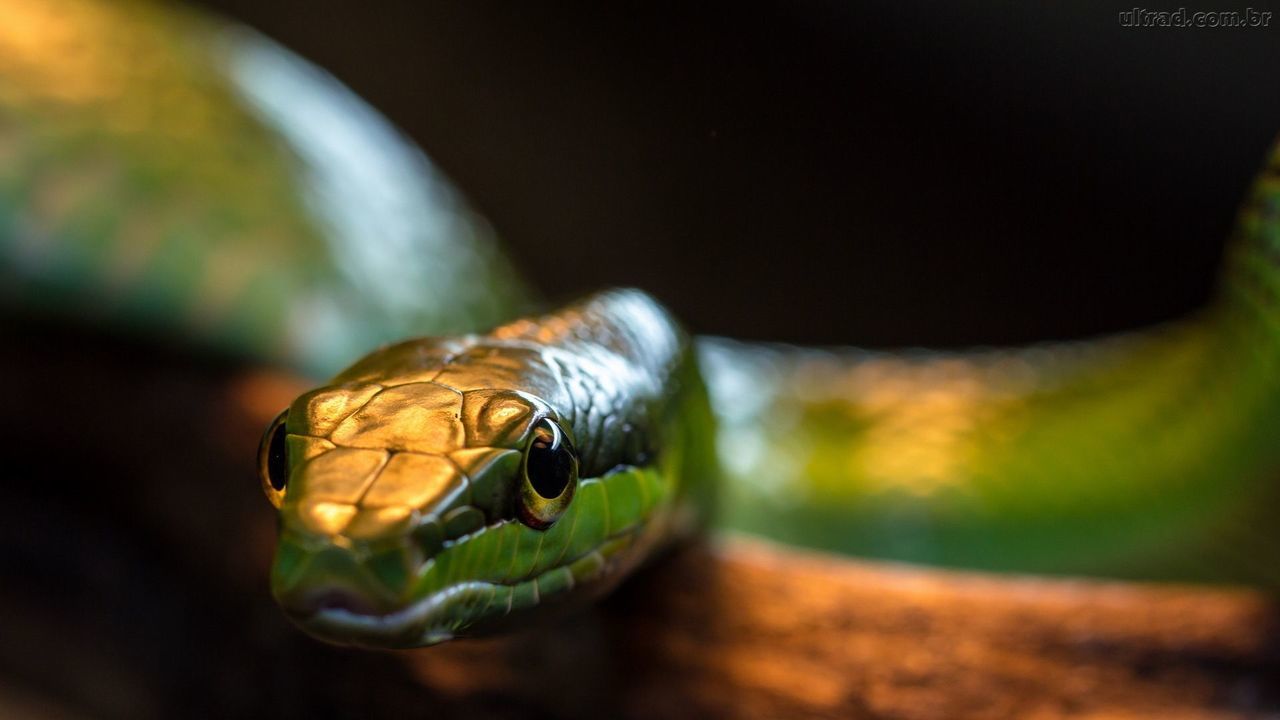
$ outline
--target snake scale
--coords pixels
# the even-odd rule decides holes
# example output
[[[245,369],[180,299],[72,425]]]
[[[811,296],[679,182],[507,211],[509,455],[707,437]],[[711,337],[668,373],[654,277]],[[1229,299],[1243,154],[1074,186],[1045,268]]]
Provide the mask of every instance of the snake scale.
[[[169,5],[78,0],[3,0],[0,39],[0,298],[23,311],[89,322],[330,380],[294,401],[268,430],[258,454],[262,483],[281,520],[271,588],[284,609],[308,631],[336,643],[412,647],[526,623],[536,613],[588,602],[671,544],[713,525],[840,553],[1001,571],[1075,574],[1277,587],[1280,535],[1274,528],[1280,447],[1280,155],[1273,152],[1242,209],[1213,304],[1176,323],[1094,340],[970,352],[815,350],[689,337],[659,303],[638,290],[608,290],[547,313],[502,254],[490,228],[409,141],[332,78],[248,29]]]

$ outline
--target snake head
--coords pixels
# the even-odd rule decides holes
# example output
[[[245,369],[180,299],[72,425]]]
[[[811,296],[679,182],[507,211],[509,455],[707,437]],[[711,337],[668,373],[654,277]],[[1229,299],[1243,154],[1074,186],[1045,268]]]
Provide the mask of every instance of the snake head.
[[[520,623],[546,608],[556,606],[584,585],[606,590],[606,581],[637,545],[648,498],[657,499],[662,493],[655,471],[621,466],[598,478],[582,478],[580,456],[567,421],[535,383],[538,358],[516,357],[528,351],[493,346],[448,355],[426,340],[376,351],[328,385],[302,395],[272,424],[263,441],[259,457],[264,490],[279,510],[280,529],[271,582],[274,596],[291,618],[315,636],[338,643],[382,647],[420,646]]]

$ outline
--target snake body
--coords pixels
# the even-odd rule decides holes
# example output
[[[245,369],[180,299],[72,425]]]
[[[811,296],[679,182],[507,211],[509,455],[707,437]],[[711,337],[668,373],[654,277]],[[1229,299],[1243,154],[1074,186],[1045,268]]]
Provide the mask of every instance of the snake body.
[[[963,353],[810,350],[690,338],[662,306],[638,290],[609,290],[544,315],[480,218],[415,147],[336,81],[251,31],[191,11],[156,5],[85,0],[4,0],[0,39],[0,291],[25,309],[173,339],[247,361],[287,366],[330,381],[294,401],[268,431],[259,454],[263,484],[281,519],[271,590],[300,625],[331,641],[379,646],[416,646],[523,623],[538,612],[596,598],[662,549],[712,524],[843,553],[996,570],[1277,585],[1280,540],[1273,528],[1280,463],[1280,158],[1274,151],[1244,206],[1214,303],[1186,320],[1099,340]]]

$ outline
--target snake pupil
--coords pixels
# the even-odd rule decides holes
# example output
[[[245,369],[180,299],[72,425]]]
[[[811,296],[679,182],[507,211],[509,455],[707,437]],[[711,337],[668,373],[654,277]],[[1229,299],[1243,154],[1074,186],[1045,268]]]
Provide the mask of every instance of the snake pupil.
[[[538,432],[529,446],[526,463],[526,474],[533,489],[543,498],[552,499],[560,496],[574,476],[576,460],[558,429],[550,423],[546,423],[551,429],[546,432]]]
[[[286,427],[284,422],[278,422],[273,429],[269,441],[266,460],[268,481],[273,489],[277,491],[283,491],[287,485],[288,477],[286,438]]]

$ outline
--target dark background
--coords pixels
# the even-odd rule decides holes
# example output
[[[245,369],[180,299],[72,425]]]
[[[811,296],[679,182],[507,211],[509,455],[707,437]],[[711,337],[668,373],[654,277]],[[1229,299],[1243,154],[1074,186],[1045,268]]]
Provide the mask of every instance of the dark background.
[[[1144,30],[1120,28],[1115,6],[865,0],[524,5],[476,0],[401,2],[205,0],[267,32],[339,76],[416,138],[499,229],[522,267],[553,298],[609,284],[635,284],[656,293],[699,331],[801,342],[950,345],[1086,335],[1171,317],[1206,299],[1232,214],[1280,121],[1280,30]],[[211,358],[196,371],[187,350],[140,349],[129,340],[0,317],[0,376],[10,378],[0,430],[7,449],[0,539],[0,716],[32,698],[94,717],[406,717],[425,708],[438,717],[599,716],[601,706],[653,718],[652,696],[697,715],[711,666],[651,647],[726,626],[736,641],[777,637],[744,632],[709,596],[741,606],[736,574],[658,574],[615,596],[594,633],[553,631],[514,656],[475,651],[472,671],[430,676],[389,654],[347,652],[318,644],[290,627],[264,591],[274,519],[253,478],[250,458],[265,421],[289,400],[262,402],[239,370]],[[852,603],[868,636],[964,650],[954,675],[922,675],[918,652],[847,676],[849,687],[880,687],[914,703],[930,679],[989,704],[1052,686],[1069,695],[1103,677],[1145,692],[1157,681],[1196,689],[1213,682],[1221,704],[1275,707],[1275,643],[1204,646],[1205,627],[1165,627],[1177,641],[1137,640],[1142,632],[1099,633],[1092,611],[1045,618],[1047,655],[1079,664],[1047,685],[1022,682],[1012,665],[1034,635],[993,633],[999,656],[986,656],[983,644],[944,642],[951,628],[1000,629],[989,606],[976,615],[919,615],[918,605],[875,593],[876,603]],[[448,692],[494,676],[525,683],[494,698],[485,686],[458,700]],[[719,695],[768,714],[757,689]],[[1270,611],[1241,637],[1274,636]],[[1019,604],[1009,627],[1036,627]],[[901,624],[884,623],[894,603],[904,603]],[[891,660],[897,644],[871,644]]]
[[[207,4],[246,21],[336,74],[415,137],[493,223],[526,273],[553,299],[616,283],[653,291],[699,332],[820,343],[964,345],[1079,336],[1129,327],[1178,315],[1206,300],[1234,211],[1280,122],[1280,20],[1262,29],[1139,29],[1120,27],[1119,6],[1083,3],[756,1],[520,4],[474,0],[419,2],[206,0]],[[1245,7],[1217,3],[1190,11]]]

